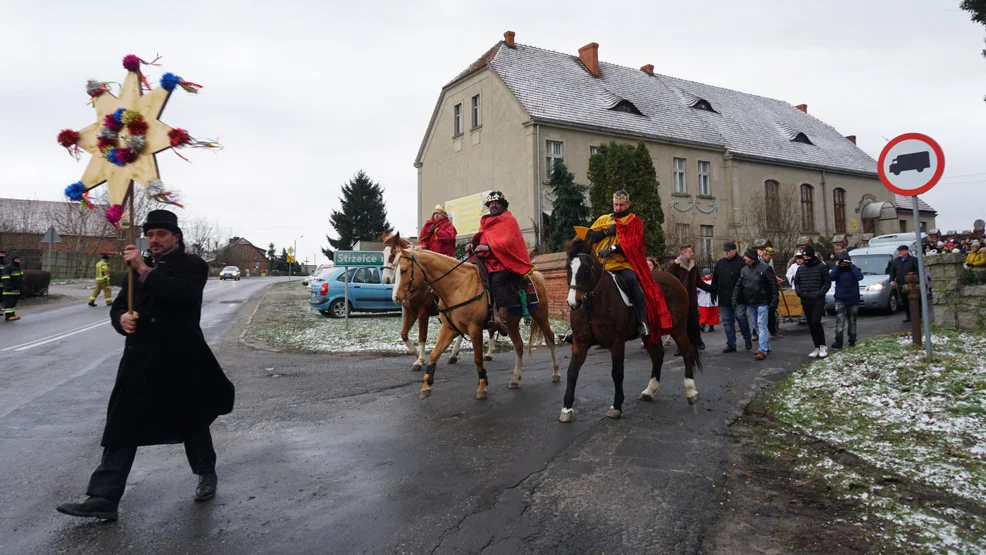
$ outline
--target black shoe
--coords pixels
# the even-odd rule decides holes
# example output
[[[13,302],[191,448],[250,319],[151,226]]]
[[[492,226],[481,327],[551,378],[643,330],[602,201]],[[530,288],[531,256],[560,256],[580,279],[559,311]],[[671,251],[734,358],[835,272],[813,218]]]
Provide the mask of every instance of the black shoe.
[[[737,352],[737,349],[735,345],[727,345],[722,351],[722,353],[732,353]]]
[[[745,345],[745,349],[748,351],[752,350],[753,345],[752,341],[746,341]]]
[[[676,349],[676,350],[673,355],[675,357],[681,357],[682,355],[680,349]]]
[[[698,349],[702,351],[706,350],[706,346],[703,341],[698,344]]]
[[[856,341],[854,340],[850,340],[848,343],[848,347],[850,348],[854,348],[856,345]]]
[[[713,332],[715,331],[715,327],[713,326],[709,326],[708,330],[709,332]]]
[[[81,503],[67,503],[57,506],[56,510],[63,514],[80,517],[87,517],[96,518],[109,521],[116,521],[118,518],[118,502],[113,502],[101,497],[91,496]]]
[[[95,307],[97,306],[94,301],[90,301],[88,304],[89,307]]]
[[[832,349],[842,349],[843,347],[843,345],[841,341],[835,341],[831,346]]]
[[[214,472],[212,473],[200,475],[198,485],[195,492],[194,500],[197,502],[201,502],[209,500],[215,497],[217,484],[217,476]]]

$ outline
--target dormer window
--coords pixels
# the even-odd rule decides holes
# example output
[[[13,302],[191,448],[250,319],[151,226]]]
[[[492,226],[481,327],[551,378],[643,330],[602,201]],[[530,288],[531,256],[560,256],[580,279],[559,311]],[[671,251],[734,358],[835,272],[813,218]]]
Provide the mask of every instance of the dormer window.
[[[813,144],[803,132],[798,132],[792,140],[792,141],[810,145]]]
[[[615,105],[610,108],[611,110],[629,113],[637,115],[644,115],[629,101],[624,99],[619,101]]]
[[[717,113],[712,107],[708,100],[700,99],[694,103],[691,107],[697,109],[715,113]]]

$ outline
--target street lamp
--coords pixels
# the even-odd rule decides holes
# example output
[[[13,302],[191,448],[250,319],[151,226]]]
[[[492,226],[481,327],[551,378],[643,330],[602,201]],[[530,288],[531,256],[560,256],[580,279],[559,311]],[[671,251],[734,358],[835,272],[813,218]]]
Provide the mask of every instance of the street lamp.
[[[304,237],[301,235],[293,241],[293,248],[292,257],[297,257],[297,240]],[[289,262],[289,282],[291,281],[293,265],[293,262]]]

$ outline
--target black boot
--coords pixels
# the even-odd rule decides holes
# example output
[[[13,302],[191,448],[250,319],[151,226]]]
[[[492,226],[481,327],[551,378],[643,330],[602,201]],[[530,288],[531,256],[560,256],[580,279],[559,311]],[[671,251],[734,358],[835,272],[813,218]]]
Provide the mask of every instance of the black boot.
[[[856,345],[856,338],[849,338],[848,343],[848,347],[851,348],[855,347]]]
[[[73,516],[96,518],[109,521],[116,521],[118,518],[118,502],[114,502],[101,497],[90,496],[83,503],[67,503],[57,506],[56,510],[61,513]]]
[[[507,325],[508,312],[506,307],[496,307],[493,313],[492,319],[490,321],[488,328],[497,332],[502,336],[509,336]]]
[[[843,348],[843,344],[841,340],[837,339],[831,346],[832,349],[841,349]]]
[[[714,332],[715,330],[715,326],[709,326],[708,331],[710,332]]]
[[[201,502],[209,500],[215,497],[217,484],[217,476],[214,472],[212,473],[200,475],[198,485],[195,492],[194,500],[197,502]]]
[[[91,300],[90,301],[88,304],[89,307],[96,307],[95,301]]]
[[[745,343],[745,349],[748,351],[752,350],[753,344],[751,340],[747,340]]]
[[[737,349],[735,345],[728,345],[723,349],[722,353],[733,353],[737,351]]]

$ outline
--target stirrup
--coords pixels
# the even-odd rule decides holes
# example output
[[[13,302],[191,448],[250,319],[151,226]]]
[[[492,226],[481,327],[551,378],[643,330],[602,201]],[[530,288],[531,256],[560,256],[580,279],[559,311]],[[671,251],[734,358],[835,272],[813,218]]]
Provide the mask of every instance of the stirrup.
[[[648,336],[652,333],[649,326],[646,322],[641,322],[638,327],[638,332],[641,337]]]

